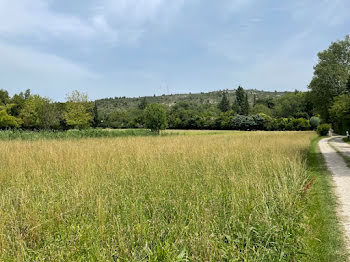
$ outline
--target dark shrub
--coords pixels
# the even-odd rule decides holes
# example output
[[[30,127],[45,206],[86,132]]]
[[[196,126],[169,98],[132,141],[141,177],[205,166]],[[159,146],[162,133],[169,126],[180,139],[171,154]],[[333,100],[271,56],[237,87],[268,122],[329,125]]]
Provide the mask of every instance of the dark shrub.
[[[329,131],[331,127],[329,124],[320,124],[322,125],[318,126],[317,131],[317,133],[321,136],[327,136]]]

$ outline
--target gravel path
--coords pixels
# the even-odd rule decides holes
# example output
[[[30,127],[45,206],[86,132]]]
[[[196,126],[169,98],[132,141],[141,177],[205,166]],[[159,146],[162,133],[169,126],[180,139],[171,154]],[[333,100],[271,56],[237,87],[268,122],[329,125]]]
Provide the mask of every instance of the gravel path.
[[[350,244],[350,169],[347,165],[342,156],[334,150],[331,146],[335,147],[344,154],[349,154],[350,158],[350,145],[342,141],[342,137],[333,137],[324,139],[319,142],[320,149],[325,159],[328,169],[332,173],[335,186],[335,193],[338,198],[340,206],[340,211],[341,221],[343,225],[347,239],[348,245],[350,247],[349,242]]]
[[[340,152],[347,157],[349,157],[350,159],[350,144],[346,143],[343,141],[343,137],[337,137],[335,138],[330,140],[331,145],[333,146]]]

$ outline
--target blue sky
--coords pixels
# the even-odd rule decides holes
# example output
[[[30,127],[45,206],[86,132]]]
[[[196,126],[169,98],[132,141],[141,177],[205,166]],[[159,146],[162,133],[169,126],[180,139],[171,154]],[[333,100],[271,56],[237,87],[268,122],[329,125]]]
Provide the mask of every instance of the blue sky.
[[[313,67],[317,61],[317,52],[326,49],[332,41],[343,39],[349,33],[350,23],[350,0],[216,0],[22,0],[0,0],[0,87],[9,90],[11,94],[30,88],[33,92],[58,100],[64,100],[65,95],[75,89],[88,93],[91,99],[119,96],[140,96],[157,94],[197,92],[236,88],[239,84],[248,89],[273,90],[305,90],[312,77]]]

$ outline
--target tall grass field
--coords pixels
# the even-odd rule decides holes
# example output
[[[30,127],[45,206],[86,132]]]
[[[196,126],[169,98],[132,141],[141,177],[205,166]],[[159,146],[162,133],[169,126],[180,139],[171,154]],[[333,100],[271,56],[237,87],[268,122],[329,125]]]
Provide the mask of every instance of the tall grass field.
[[[0,141],[0,261],[293,261],[308,260],[305,250],[309,235],[306,212],[308,205],[308,184],[311,179],[307,171],[306,160],[311,139],[315,136],[313,132],[224,132],[213,135],[124,137],[114,138],[94,138],[28,141],[24,140]]]

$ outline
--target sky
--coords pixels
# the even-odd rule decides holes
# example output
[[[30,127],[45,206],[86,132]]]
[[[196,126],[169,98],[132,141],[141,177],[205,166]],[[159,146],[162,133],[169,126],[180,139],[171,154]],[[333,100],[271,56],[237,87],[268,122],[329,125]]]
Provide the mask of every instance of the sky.
[[[279,91],[306,90],[313,74],[313,67],[317,62],[317,53],[327,48],[331,42],[343,39],[349,33],[350,23],[350,0],[342,0],[154,0],[0,0],[0,89],[7,89],[11,95],[29,88],[34,93],[51,98],[56,101],[64,101],[67,94],[75,90],[88,93],[91,99],[126,96],[131,97],[180,93],[193,93],[227,89],[235,89],[239,84],[246,89],[256,89],[270,91]]]

